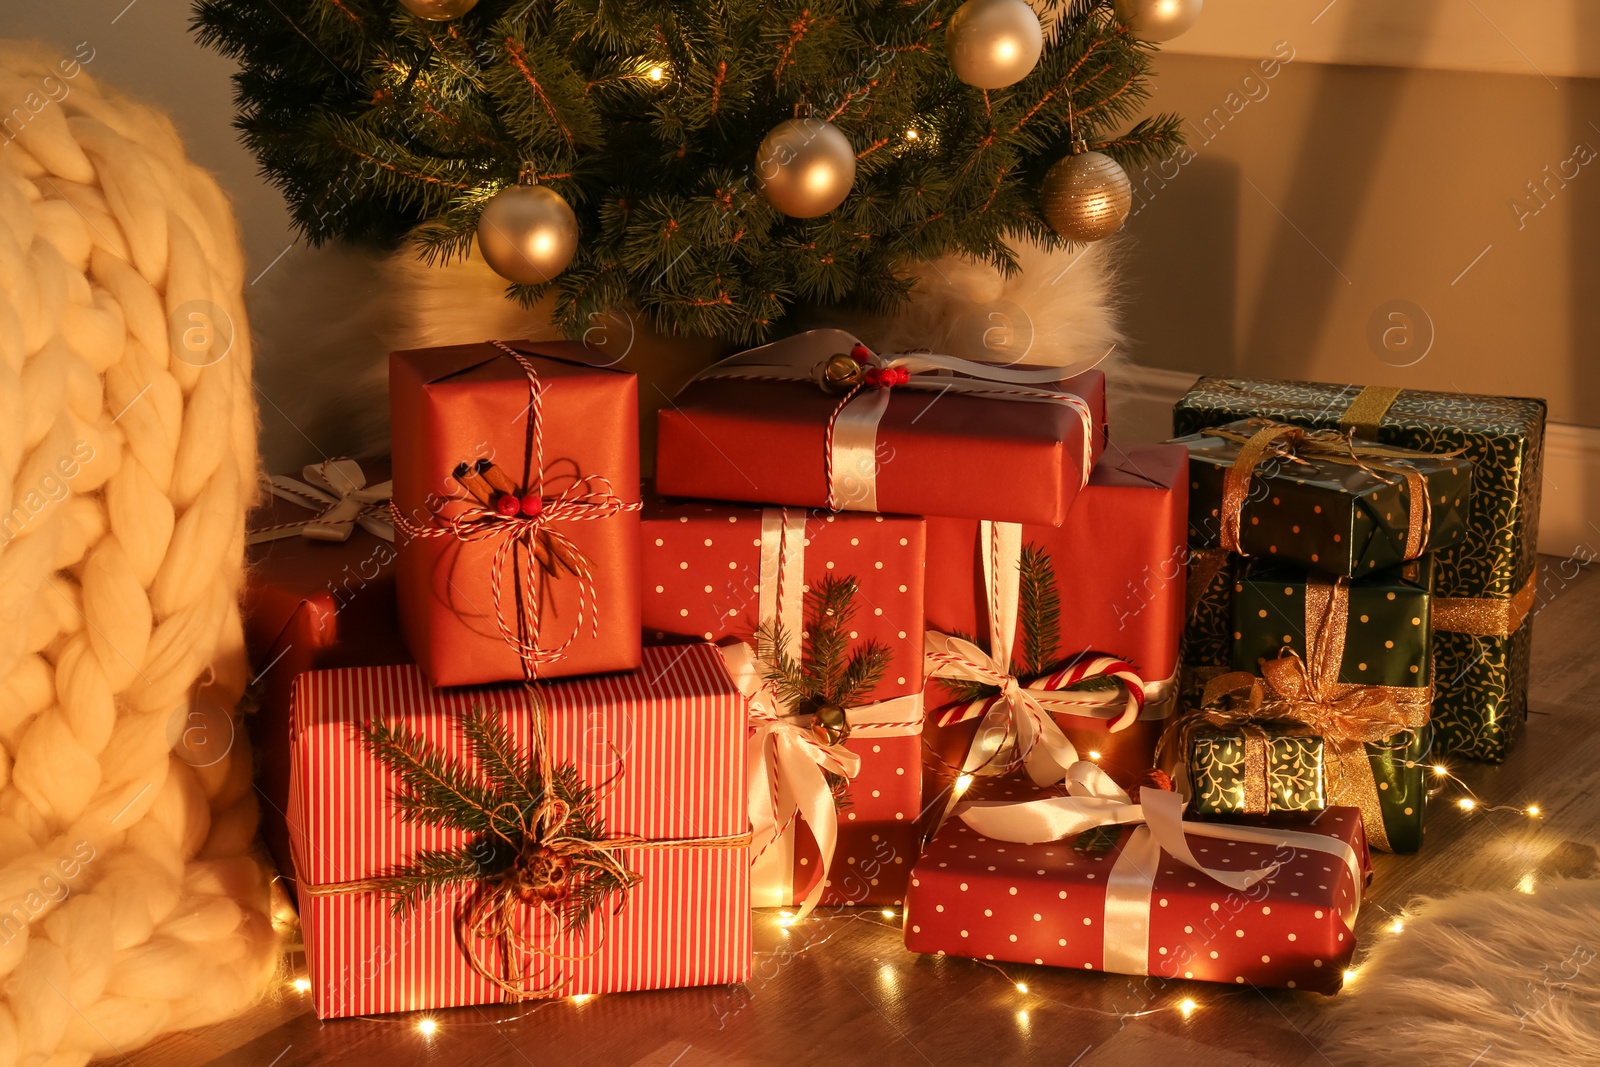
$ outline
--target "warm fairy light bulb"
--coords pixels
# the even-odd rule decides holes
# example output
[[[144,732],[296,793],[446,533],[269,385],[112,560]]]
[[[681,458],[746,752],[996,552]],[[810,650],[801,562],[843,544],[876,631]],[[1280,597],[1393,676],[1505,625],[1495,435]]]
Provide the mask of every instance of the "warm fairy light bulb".
[[[425,1037],[431,1038],[438,1030],[438,1024],[433,1018],[427,1017],[422,1017],[417,1024],[417,1030]]]
[[[1434,764],[1432,769],[1436,775],[1444,776],[1448,774],[1448,770],[1443,764]]]
[[[1185,998],[1179,1003],[1178,1008],[1180,1012],[1185,1019],[1189,1018],[1199,1006],[1193,998]]]
[[[1349,968],[1344,971],[1343,976],[1344,982],[1348,983],[1354,980],[1357,975],[1357,970],[1353,968]]]
[[[1534,894],[1536,887],[1535,873],[1531,871],[1522,876],[1516,888],[1524,894]]]
[[[310,989],[311,984],[307,978],[303,977],[297,977],[292,981],[291,985],[294,990],[298,992],[303,993]]]
[[[1540,808],[1536,805],[1530,805],[1526,810],[1526,814],[1532,817],[1538,817],[1540,814]]]
[[[1088,753],[1090,760],[1098,760],[1103,757],[1099,751],[1092,750]]]
[[[973,778],[972,774],[964,773],[959,775],[954,784],[954,792],[956,796],[962,795],[971,785]]]
[[[1024,994],[1028,993],[1028,987],[1025,983],[1019,982],[1015,984],[1017,991]]]
[[[1475,809],[1476,803],[1471,797],[1462,797],[1458,802],[1458,806],[1464,811],[1470,812]]]
[[[896,916],[896,912],[892,909],[883,909],[881,913],[884,918],[889,919],[894,919]]]
[[[1394,933],[1399,933],[1403,930],[1404,926],[1403,920],[1396,918],[1390,925],[1389,930]]]
[[[578,994],[571,997],[571,999],[574,1004],[581,1005],[593,999],[594,994]]]
[[[905,136],[907,140],[917,140],[920,136],[918,132],[915,128],[911,128],[906,131]]]
[[[654,82],[662,82],[666,76],[666,69],[662,64],[651,65],[647,72],[647,77]]]

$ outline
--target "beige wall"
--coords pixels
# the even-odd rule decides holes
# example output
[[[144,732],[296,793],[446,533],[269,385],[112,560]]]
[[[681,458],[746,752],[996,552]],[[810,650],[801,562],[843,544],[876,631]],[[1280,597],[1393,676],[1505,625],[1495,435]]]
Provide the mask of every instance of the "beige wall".
[[[1289,34],[1278,54],[1295,58],[1275,66],[1244,58],[1166,53],[1159,58],[1155,107],[1186,115],[1193,152],[1184,164],[1139,176],[1135,214],[1126,229],[1129,321],[1139,360],[1166,368],[1545,396],[1554,420],[1600,426],[1600,277],[1600,113],[1600,81],[1579,78],[1308,63]],[[1600,49],[1600,9],[1587,36]]]

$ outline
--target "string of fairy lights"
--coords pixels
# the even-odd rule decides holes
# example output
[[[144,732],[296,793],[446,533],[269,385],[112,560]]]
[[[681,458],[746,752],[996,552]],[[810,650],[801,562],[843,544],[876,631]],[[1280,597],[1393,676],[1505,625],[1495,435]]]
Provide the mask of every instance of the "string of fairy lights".
[[[1180,987],[1161,1003],[1126,1011],[1075,1004],[1046,996],[992,961],[976,959],[957,962],[986,968],[1000,975],[1021,999],[1015,1013],[1020,1025],[1031,1025],[1033,1012],[1041,1006],[1124,1021],[1174,1012],[1187,1021],[1206,1006],[1191,991]],[[770,917],[785,947],[754,953],[756,961],[777,958],[792,959],[827,945],[861,922],[898,932],[904,915],[897,908],[857,908],[840,906],[830,913],[814,912],[809,921],[833,926],[823,935],[795,948],[786,945],[800,922],[792,909],[781,909]],[[1436,784],[1428,790],[1430,800],[1452,786],[1462,792],[1454,804],[1465,815],[1501,812],[1537,819],[1543,815],[1539,805],[1490,804],[1444,764],[1403,761],[1408,770],[1421,766],[1431,770]],[[577,994],[565,998],[537,1000],[515,1015],[476,1019],[452,1019],[451,1026],[502,1026],[565,1002],[578,1007],[597,999],[595,994]],[[358,1016],[357,1020],[412,1029],[427,1043],[443,1032],[443,1023],[432,1013],[393,1016]],[[273,925],[284,935],[295,925],[295,917],[280,880],[275,880],[282,904],[275,910]],[[288,989],[297,995],[309,994],[312,981],[302,973],[288,980]],[[1405,927],[1404,915],[1394,915],[1380,928],[1384,934],[1400,935]],[[974,776],[961,773],[951,787],[958,798],[970,788]],[[1523,893],[1532,893],[1535,887],[1531,872],[1516,887]],[[1359,967],[1350,967],[1342,973],[1346,986],[1358,979]],[[1239,990],[1218,990],[1218,1001],[1241,995]],[[1097,760],[1101,754],[1092,751],[1088,757]]]

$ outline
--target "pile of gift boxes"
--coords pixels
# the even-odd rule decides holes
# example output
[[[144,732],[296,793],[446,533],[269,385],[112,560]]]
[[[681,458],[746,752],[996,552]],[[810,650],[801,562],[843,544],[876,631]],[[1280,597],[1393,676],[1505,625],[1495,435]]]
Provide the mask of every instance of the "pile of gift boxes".
[[[1539,401],[1308,384],[1202,379],[1176,407],[1174,442],[1132,446],[1108,438],[1102,373],[980,364],[924,353],[876,354],[842,331],[818,329],[737,355],[698,375],[659,414],[655,485],[640,485],[636,380],[569,343],[496,342],[396,353],[391,361],[392,459],[332,460],[280,478],[253,519],[247,629],[261,702],[253,724],[265,838],[296,891],[317,1014],[332,1017],[519,999],[744,981],[751,971],[751,908],[893,907],[913,952],[1334,992],[1355,949],[1353,926],[1375,848],[1406,853],[1421,848],[1429,766],[1443,753],[1502,760],[1525,713],[1544,404]],[[533,775],[527,802],[474,823],[439,821],[419,772],[458,783],[511,766]],[[396,904],[396,874],[431,865],[436,891]],[[409,738],[409,776],[371,742],[378,727]],[[484,715],[518,751],[480,767]]]

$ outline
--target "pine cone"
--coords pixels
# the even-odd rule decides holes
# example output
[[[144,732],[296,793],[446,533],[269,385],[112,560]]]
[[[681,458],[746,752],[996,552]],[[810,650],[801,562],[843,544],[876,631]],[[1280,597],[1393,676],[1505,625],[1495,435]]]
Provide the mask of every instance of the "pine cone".
[[[1145,788],[1152,788],[1164,791],[1174,791],[1174,784],[1172,778],[1165,772],[1159,769],[1150,769],[1143,774],[1132,790],[1132,798],[1134,802],[1141,802],[1140,792]]]

